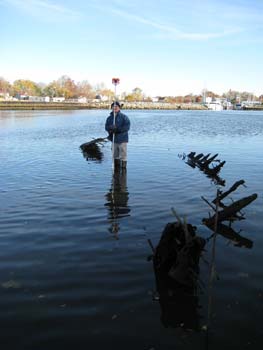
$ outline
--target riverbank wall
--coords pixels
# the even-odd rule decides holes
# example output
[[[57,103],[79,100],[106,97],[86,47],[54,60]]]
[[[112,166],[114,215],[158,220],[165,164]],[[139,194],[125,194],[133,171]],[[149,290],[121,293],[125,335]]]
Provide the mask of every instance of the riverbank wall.
[[[248,111],[263,111],[263,103],[262,105],[246,106],[245,106],[241,109]]]
[[[106,102],[75,103],[59,102],[43,102],[15,101],[0,101],[0,110],[69,110],[92,109],[110,109],[110,103]],[[201,104],[196,103],[178,104],[162,102],[124,102],[122,108],[125,109],[166,110],[206,110],[207,108]]]

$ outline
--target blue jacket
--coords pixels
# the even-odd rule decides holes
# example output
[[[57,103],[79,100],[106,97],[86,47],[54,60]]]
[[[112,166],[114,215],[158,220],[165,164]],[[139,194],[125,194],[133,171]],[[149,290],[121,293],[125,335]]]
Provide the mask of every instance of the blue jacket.
[[[130,128],[130,121],[128,117],[126,115],[119,111],[115,116],[115,127],[114,129],[113,122],[114,116],[112,111],[106,121],[105,125],[105,129],[109,134],[109,140],[112,141],[113,130],[115,130],[115,137],[114,142],[117,143],[121,143],[128,142],[128,132]]]

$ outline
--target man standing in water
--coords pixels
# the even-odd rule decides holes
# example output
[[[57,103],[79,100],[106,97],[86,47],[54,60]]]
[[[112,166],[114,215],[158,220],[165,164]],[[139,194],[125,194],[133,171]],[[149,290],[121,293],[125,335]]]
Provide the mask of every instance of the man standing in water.
[[[106,121],[105,125],[105,129],[109,134],[109,140],[113,142],[113,133],[114,135],[113,153],[114,163],[114,169],[126,169],[127,163],[127,150],[128,136],[128,132],[130,128],[130,121],[128,117],[120,111],[121,107],[120,102],[113,102],[111,106],[112,111]],[[114,114],[115,116],[115,124],[114,121]]]

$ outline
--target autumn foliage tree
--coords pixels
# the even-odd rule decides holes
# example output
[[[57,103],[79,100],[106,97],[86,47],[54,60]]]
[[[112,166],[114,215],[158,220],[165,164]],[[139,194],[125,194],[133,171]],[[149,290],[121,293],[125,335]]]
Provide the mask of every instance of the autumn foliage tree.
[[[145,96],[141,88],[137,87],[132,90],[132,93],[128,94],[126,97],[126,101],[130,102],[139,101],[143,101],[145,97]]]
[[[109,99],[107,100],[113,100],[114,98],[114,91],[110,89],[108,89],[104,83],[100,83],[96,85],[94,89],[97,96],[98,95],[105,96]]]
[[[77,91],[77,86],[74,81],[69,77],[67,75],[63,75],[57,80],[57,84],[62,93],[62,94],[66,99],[79,97],[78,96]]]
[[[30,80],[26,80],[22,79],[16,80],[12,84],[0,76],[0,93],[3,99],[4,94],[8,93],[12,96],[20,95],[33,96],[65,97],[65,99],[69,99],[81,97],[85,97],[92,100],[96,95],[107,96],[109,101],[114,99],[114,93],[113,89],[108,89],[104,83],[100,83],[94,86],[93,86],[86,80],[75,83],[68,75],[63,75],[58,79],[53,81],[47,85],[40,83],[36,83]],[[203,96],[215,98],[220,96],[214,92],[206,90],[203,90],[201,95],[195,95],[191,94],[184,96],[166,96],[161,99],[163,101],[180,104],[183,103],[202,103]],[[221,95],[223,96],[221,97],[229,99],[234,105],[237,102],[251,100],[263,103],[263,96],[262,94],[258,97],[252,93],[244,91],[242,92],[231,89]],[[137,87],[129,93],[123,92],[122,99],[128,102],[145,101],[151,101],[151,99],[144,94],[141,88]]]
[[[51,98],[56,97],[62,97],[63,95],[63,91],[57,83],[56,81],[53,81],[44,88],[44,95],[51,97]]]
[[[11,91],[11,84],[3,78],[1,76],[0,79],[0,93],[10,93]]]
[[[36,96],[40,96],[42,92],[40,87],[34,82],[30,80],[25,80],[21,79],[14,81],[14,82],[12,86],[12,94],[15,95],[19,95]]]
[[[91,99],[95,97],[95,92],[93,88],[90,83],[86,80],[84,80],[82,81],[77,83],[77,92],[79,97],[85,97],[89,99]]]
[[[63,97],[66,99],[75,98],[79,97],[79,90],[78,85],[75,84],[74,80],[73,80],[69,77],[66,75],[62,75],[58,80],[54,80],[44,88],[44,93],[48,96],[52,98],[55,97]]]

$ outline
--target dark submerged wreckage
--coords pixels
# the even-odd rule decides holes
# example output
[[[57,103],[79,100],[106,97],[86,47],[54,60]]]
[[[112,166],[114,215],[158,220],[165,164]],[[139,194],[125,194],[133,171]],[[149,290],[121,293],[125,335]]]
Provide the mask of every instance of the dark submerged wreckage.
[[[231,200],[231,204],[227,204],[223,202],[227,197],[229,195],[239,188],[241,185],[245,186],[245,180],[238,180],[228,190],[224,192],[220,189],[218,189],[216,198],[213,199],[211,203],[203,197],[200,197],[213,209],[214,215],[203,219],[202,222],[205,225],[211,230],[222,235],[224,237],[232,241],[237,246],[244,246],[250,249],[254,243],[250,240],[239,235],[232,227],[233,222],[246,219],[241,211],[242,209],[251,203],[257,198],[257,194],[253,194],[235,201]],[[217,186],[225,186],[226,181],[219,176],[219,174],[226,162],[216,159],[218,154],[211,156],[211,152],[205,155],[202,153],[196,154],[196,152],[191,152],[187,155],[179,156],[189,165],[193,168],[197,167],[207,175]],[[228,225],[227,225],[222,222],[228,222]],[[215,167],[214,163],[218,163]]]
[[[189,224],[183,224],[180,222],[176,222],[172,223],[168,223],[163,232],[160,240],[155,250],[153,258],[154,268],[164,275],[164,274],[168,276],[179,286],[185,291],[192,290],[196,286],[196,282],[199,272],[199,259],[206,242],[204,239],[196,235],[196,227]]]
[[[245,217],[241,210],[247,206],[251,203],[257,198],[257,194],[255,193],[249,196],[240,199],[236,201],[232,201],[229,205],[224,204],[222,200],[226,198],[229,194],[233,192],[241,185],[245,185],[245,180],[241,180],[234,183],[232,187],[227,191],[223,192],[219,189],[215,199],[210,203],[203,197],[202,198],[212,209],[215,214],[207,218],[203,218],[202,223],[214,232],[213,235],[217,233],[233,242],[235,246],[243,247],[252,248],[253,242],[247,238],[243,237],[232,228],[232,224],[236,221],[245,220]],[[223,222],[229,223],[228,225],[224,223]]]
[[[206,243],[205,239],[201,238],[196,235],[196,228],[190,224],[182,224],[180,220],[166,225],[161,237],[152,257],[156,283],[156,287],[158,294],[158,298],[161,309],[161,321],[165,327],[181,327],[185,329],[191,329],[200,330],[199,302],[197,290],[199,271],[199,259]]]
[[[198,236],[196,227],[180,219],[174,210],[177,221],[166,225],[157,246],[153,246],[152,242],[148,240],[153,252],[152,258],[158,296],[154,299],[159,301],[161,309],[161,321],[165,327],[182,328],[185,330],[207,330],[210,322],[211,308],[211,288],[213,277],[215,273],[213,249],[212,259],[210,264],[208,316],[207,321],[207,326],[200,326],[200,318],[199,291],[204,288],[199,275],[199,261],[204,249],[213,237],[215,245],[215,236],[218,234],[232,242],[235,246],[240,247],[252,248],[253,243],[250,239],[243,237],[233,229],[233,222],[245,219],[242,209],[250,204],[257,198],[257,194],[253,194],[235,201],[231,199],[230,204],[226,203],[227,197],[242,185],[245,186],[245,180],[239,180],[232,185],[228,190],[224,192],[218,188],[216,197],[210,202],[203,197],[201,197],[213,211],[207,218],[203,218],[201,223],[214,232],[210,237],[204,238]],[[190,152],[187,157],[183,156],[183,160],[187,159],[186,163],[193,168],[197,167],[207,175],[218,187],[225,186],[225,181],[219,175],[220,171],[226,162],[222,161],[216,159],[218,154],[212,155],[197,154],[194,152]],[[216,166],[212,165],[214,161],[218,164]]]
[[[101,148],[108,140],[107,136],[106,138],[97,138],[90,141],[82,144],[81,146],[80,144],[80,148],[82,152],[84,157],[87,161],[92,160],[99,161],[99,162],[103,160],[103,153],[101,149]]]
[[[207,175],[207,177],[211,178],[214,183],[223,186],[225,185],[225,180],[224,180],[219,177],[219,173],[222,168],[225,164],[226,163],[225,161],[221,161],[215,158],[217,158],[218,154],[211,156],[211,152],[205,155],[203,153],[197,154],[195,153],[197,152],[191,152],[187,155],[184,154],[181,156],[183,160],[186,160],[186,164],[187,164],[193,168],[197,167]]]

